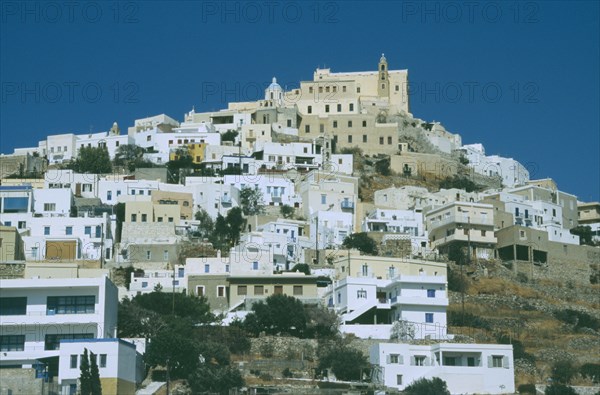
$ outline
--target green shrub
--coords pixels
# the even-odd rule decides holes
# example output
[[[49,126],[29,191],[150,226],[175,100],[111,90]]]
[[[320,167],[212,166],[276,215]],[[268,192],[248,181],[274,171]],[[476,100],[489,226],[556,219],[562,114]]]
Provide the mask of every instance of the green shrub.
[[[577,329],[589,328],[597,331],[600,327],[600,321],[587,313],[578,311],[571,309],[564,309],[566,310],[561,310],[554,313],[555,318],[568,324],[574,325],[574,328]]]
[[[409,395],[450,395],[446,382],[437,377],[430,379],[422,378],[415,381],[404,390],[404,394]]]
[[[518,386],[518,392],[521,394],[536,395],[537,393],[535,384],[522,384]]]
[[[463,326],[482,329],[487,330],[491,330],[491,326],[489,322],[485,319],[468,312],[465,312],[464,317],[464,326],[463,321],[462,312],[452,310],[447,312],[447,321],[449,326]]]
[[[600,364],[590,363],[586,363],[580,367],[579,372],[583,377],[590,378],[596,384],[600,383]]]
[[[551,377],[554,382],[561,384],[569,384],[577,372],[577,370],[572,361],[564,359],[558,361],[553,365],[551,373]]]
[[[561,384],[559,384],[555,383],[547,387],[546,386],[545,395],[578,395],[577,393],[572,387]]]

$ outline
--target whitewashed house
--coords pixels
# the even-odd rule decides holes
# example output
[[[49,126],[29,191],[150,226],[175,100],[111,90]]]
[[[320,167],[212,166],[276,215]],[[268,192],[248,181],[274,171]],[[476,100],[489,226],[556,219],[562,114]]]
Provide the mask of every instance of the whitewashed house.
[[[68,287],[64,278],[40,279],[2,279],[2,315],[0,323],[0,335],[1,351],[0,366],[20,365],[24,368],[31,368],[42,360],[53,360],[58,363],[61,351],[61,341],[79,339],[103,339],[116,337],[118,300],[117,287],[106,276],[95,278],[68,278]]]
[[[389,388],[402,390],[418,379],[438,377],[446,382],[451,394],[511,394],[515,393],[513,349],[512,345],[496,344],[474,344],[442,343],[427,345],[418,345],[398,343],[379,343],[370,347],[370,363],[374,365],[373,382]]]
[[[469,145],[464,145],[459,149],[469,161],[468,166],[472,168],[476,173],[488,176],[496,176],[502,178],[502,184],[507,187],[512,187],[526,184],[529,180],[529,171],[519,162],[511,158],[505,158],[497,155],[485,156],[485,150],[482,144],[471,144]]]

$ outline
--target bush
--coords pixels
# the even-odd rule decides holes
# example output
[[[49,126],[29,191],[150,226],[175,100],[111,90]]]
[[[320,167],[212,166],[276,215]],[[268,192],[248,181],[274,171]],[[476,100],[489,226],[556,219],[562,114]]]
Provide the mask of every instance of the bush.
[[[522,384],[518,386],[518,392],[521,394],[536,395],[537,393],[535,384]]]
[[[513,355],[514,359],[522,359],[530,361],[535,363],[536,359],[534,355],[526,352],[523,343],[517,339],[511,338],[506,334],[501,334],[497,336],[497,342],[500,344],[512,344],[513,348]]]
[[[600,364],[588,363],[586,363],[580,367],[579,372],[583,377],[589,378],[596,384],[600,383]]]
[[[559,360],[553,365],[551,373],[551,377],[554,382],[561,384],[569,384],[577,372],[577,370],[573,364],[570,360]]]
[[[319,363],[319,369],[322,370],[330,368],[338,380],[349,381],[357,381],[361,379],[361,375],[366,368],[367,370],[370,366],[366,358],[361,351],[343,346],[341,347],[334,347],[321,357]]]
[[[468,280],[458,272],[449,268],[448,269],[448,290],[456,292],[466,292],[468,288]]]
[[[465,312],[464,317],[464,326],[482,329],[487,330],[491,330],[491,326],[489,322],[483,318],[468,312]],[[449,326],[463,326],[462,312],[452,310],[447,312],[447,321]]]
[[[578,311],[571,309],[564,309],[566,310],[561,310],[554,313],[555,318],[568,324],[574,325],[574,329],[578,329],[589,328],[597,331],[600,327],[600,321],[587,313]]]
[[[430,379],[422,378],[415,381],[404,390],[404,394],[411,395],[450,395],[446,382],[441,379],[437,377]]]
[[[577,395],[577,393],[572,387],[561,384],[556,384],[556,383],[546,387],[545,394],[546,395]]]
[[[293,377],[293,373],[291,372],[289,368],[286,367],[282,372],[282,376],[285,378],[291,378]]]

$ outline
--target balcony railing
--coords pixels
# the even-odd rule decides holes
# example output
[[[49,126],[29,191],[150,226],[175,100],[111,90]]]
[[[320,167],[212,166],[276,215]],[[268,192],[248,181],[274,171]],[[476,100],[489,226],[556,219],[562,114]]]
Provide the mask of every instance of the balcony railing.
[[[343,209],[347,209],[351,210],[354,209],[354,203],[351,201],[342,201],[341,204],[341,208]]]

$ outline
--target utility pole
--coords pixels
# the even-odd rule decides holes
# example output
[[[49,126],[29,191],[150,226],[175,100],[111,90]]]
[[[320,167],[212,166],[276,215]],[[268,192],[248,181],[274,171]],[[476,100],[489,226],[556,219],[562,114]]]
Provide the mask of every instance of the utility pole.
[[[318,231],[319,227],[319,221],[318,214],[317,212],[316,221],[316,233],[315,231],[316,240],[315,244],[316,248],[316,263],[318,266],[319,262],[320,255],[319,250],[319,235]]]
[[[465,262],[461,262],[461,279],[463,283],[461,287],[461,297],[462,319],[462,325],[464,328],[465,306],[465,292],[464,287],[465,289],[464,269],[463,267]],[[467,257],[467,261],[470,265],[471,250],[470,237],[470,229],[471,231],[470,223],[470,215],[467,215],[467,219],[468,223],[467,228],[468,246]]]
[[[172,314],[174,317],[175,301],[175,266],[173,263],[173,270],[172,289]]]

